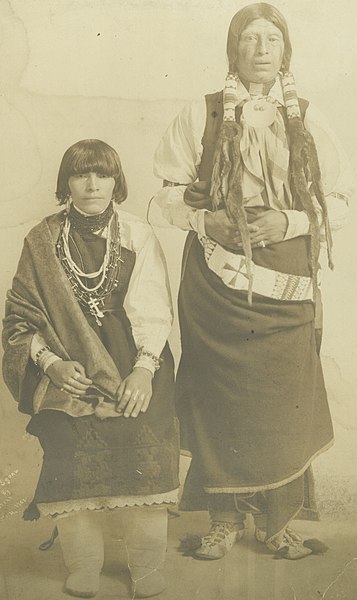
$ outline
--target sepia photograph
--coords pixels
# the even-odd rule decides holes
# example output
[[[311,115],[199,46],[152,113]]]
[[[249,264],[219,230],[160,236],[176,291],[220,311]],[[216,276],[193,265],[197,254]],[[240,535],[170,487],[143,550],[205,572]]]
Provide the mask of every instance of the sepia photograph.
[[[355,243],[357,227],[357,6],[353,0],[275,0],[271,3],[240,0],[0,0],[0,54],[1,276],[2,368],[0,378],[0,600],[64,600],[75,597],[103,600],[357,600],[357,265]]]

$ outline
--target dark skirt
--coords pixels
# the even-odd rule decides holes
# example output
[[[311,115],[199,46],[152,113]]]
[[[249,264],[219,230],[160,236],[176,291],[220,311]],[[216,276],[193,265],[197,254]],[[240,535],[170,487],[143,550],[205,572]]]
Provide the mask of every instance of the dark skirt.
[[[27,428],[28,432],[38,437],[44,452],[42,468],[33,503],[46,503],[64,500],[127,495],[143,495],[163,493],[178,488],[178,427],[174,412],[173,397],[173,369],[171,353],[166,348],[162,365],[154,380],[154,392],[148,411],[135,418],[116,417],[100,420],[94,415],[84,417],[74,418],[63,412],[52,410],[45,410],[32,418]]]

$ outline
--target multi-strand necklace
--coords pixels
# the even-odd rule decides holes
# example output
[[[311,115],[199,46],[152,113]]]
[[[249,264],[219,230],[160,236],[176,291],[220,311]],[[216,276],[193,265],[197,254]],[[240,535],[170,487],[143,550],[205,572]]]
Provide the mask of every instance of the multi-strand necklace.
[[[57,253],[78,302],[89,310],[94,317],[97,324],[101,327],[104,316],[103,308],[105,300],[118,285],[121,265],[123,261],[121,257],[121,244],[120,227],[118,215],[111,205],[111,210],[106,209],[105,218],[97,218],[104,214],[94,216],[94,218],[82,215],[71,206],[70,212],[63,221],[59,238],[57,244]],[[69,232],[71,226],[80,231],[93,233],[107,226],[108,230],[106,241],[106,249],[102,264],[97,271],[90,273],[84,272],[74,261],[71,254],[69,244]],[[85,282],[99,278],[99,282],[90,288]]]

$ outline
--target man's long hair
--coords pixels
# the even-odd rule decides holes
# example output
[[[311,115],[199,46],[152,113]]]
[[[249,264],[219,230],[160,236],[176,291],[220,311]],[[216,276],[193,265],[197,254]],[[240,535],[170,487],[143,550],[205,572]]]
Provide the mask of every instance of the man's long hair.
[[[331,252],[332,244],[325,199],[321,181],[321,175],[316,147],[312,135],[305,129],[301,116],[287,119],[287,132],[290,148],[290,184],[295,204],[307,212],[310,224],[310,266],[315,294],[317,284],[316,277],[320,247],[320,228],[318,218],[318,207],[314,204],[310,191],[315,195],[322,212],[325,227],[330,268],[332,268]],[[214,153],[211,192],[213,209],[225,207],[231,221],[237,224],[242,240],[243,251],[247,259],[247,267],[250,283],[248,296],[251,300],[252,286],[252,276],[250,264],[252,253],[242,190],[242,177],[243,167],[240,150],[240,143],[243,131],[241,125],[234,121],[223,121]],[[271,22],[282,32],[284,40],[284,51],[281,69],[283,75],[289,71],[292,49],[286,20],[276,8],[266,3],[257,3],[245,7],[235,14],[230,24],[227,42],[227,53],[230,72],[237,72],[236,64],[239,40],[242,33],[253,20],[263,18]]]

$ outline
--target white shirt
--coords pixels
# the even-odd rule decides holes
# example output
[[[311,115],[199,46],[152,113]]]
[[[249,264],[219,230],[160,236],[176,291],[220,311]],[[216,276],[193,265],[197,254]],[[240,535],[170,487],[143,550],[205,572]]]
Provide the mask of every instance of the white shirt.
[[[143,220],[131,214],[116,208],[118,212],[121,231],[121,240],[122,246],[136,253],[136,259],[124,303],[124,307],[132,327],[133,336],[137,349],[141,348],[157,357],[161,354],[171,329],[173,318],[173,310],[165,260],[161,247],[151,227]],[[33,337],[31,348],[31,356],[34,361],[38,352],[47,344],[40,334],[36,333]],[[48,350],[42,353],[38,364],[45,371],[58,357]],[[147,356],[141,356],[134,365],[137,367],[144,367],[154,373],[154,362]],[[99,235],[107,237],[107,228]]]
[[[154,166],[154,174],[159,178],[180,185],[164,187],[155,195],[150,205],[149,220],[155,226],[176,226],[184,230],[195,230],[201,237],[205,236],[204,223],[205,209],[195,209],[185,204],[183,197],[187,185],[197,179],[203,151],[202,140],[206,122],[206,103],[203,99],[188,105],[178,114],[165,133],[155,153]],[[314,138],[319,158],[323,184],[332,231],[339,229],[346,223],[348,210],[348,201],[354,190],[354,180],[347,157],[325,119],[313,106],[309,105],[306,111],[304,123]],[[309,222],[306,212],[288,209],[283,211],[288,219],[288,226],[285,239],[307,234],[309,230]],[[269,93],[279,105],[284,105],[281,83],[277,80]],[[251,97],[243,84],[238,82],[238,105],[242,104]],[[321,236],[323,241],[324,234],[321,229]]]

